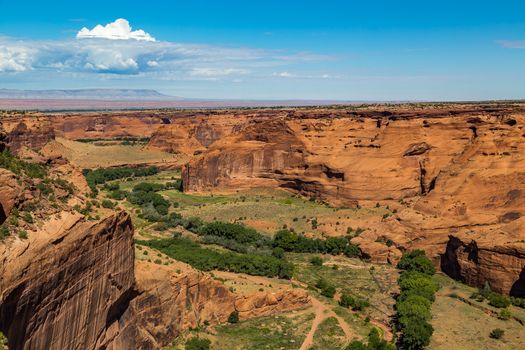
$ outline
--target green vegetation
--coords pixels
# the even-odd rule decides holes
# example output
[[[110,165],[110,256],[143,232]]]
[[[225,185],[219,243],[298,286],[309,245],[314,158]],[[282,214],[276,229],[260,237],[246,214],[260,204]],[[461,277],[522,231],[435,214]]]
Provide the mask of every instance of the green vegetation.
[[[96,186],[103,184],[109,181],[126,178],[135,177],[148,176],[153,175],[158,173],[158,168],[151,166],[149,167],[139,167],[135,168],[127,167],[105,168],[100,168],[95,170],[85,169],[83,172],[87,182],[93,192],[97,192]]]
[[[159,250],[174,259],[187,263],[200,270],[207,271],[215,269],[226,271],[271,277],[277,276],[281,278],[291,279],[293,271],[293,264],[281,259],[278,259],[272,256],[252,254],[242,254],[231,252],[219,252],[214,250],[202,248],[200,245],[188,239],[180,237],[175,237],[170,239],[153,240],[145,241],[137,241],[137,244],[144,245]]]
[[[194,337],[186,341],[185,346],[185,350],[209,350],[210,348],[211,342],[210,340],[205,338]]]
[[[44,179],[47,175],[47,171],[46,167],[40,164],[36,163],[32,163],[24,161],[13,155],[7,150],[3,150],[5,151],[0,152],[0,168],[4,168],[20,176],[24,175],[30,178],[37,178]]]
[[[477,290],[438,272],[432,279],[441,287],[436,294],[436,299],[432,305],[432,318],[431,323],[434,330],[428,350],[450,350],[450,344],[455,344],[453,348],[464,349],[510,350],[521,349],[523,345],[523,335],[524,327],[518,320],[525,320],[525,310],[512,305],[508,307],[513,317],[509,320],[500,319],[501,310],[490,305],[484,300],[469,299],[472,293],[477,293]],[[489,338],[490,331],[497,328],[505,330],[504,342]]]
[[[4,334],[1,331],[0,333],[0,350],[7,350],[8,341]]]
[[[366,307],[370,306],[370,304],[367,300],[361,299],[345,293],[343,293],[339,302],[339,305],[345,308],[350,308],[354,311],[361,311],[365,309]]]
[[[512,314],[510,310],[505,308],[506,309],[501,309],[500,313],[498,317],[502,320],[509,320],[512,316]]]
[[[164,186],[157,184],[152,184],[143,182],[135,186],[132,191],[127,197],[129,202],[135,205],[140,206],[142,210],[141,217],[150,221],[159,221],[161,217],[167,215],[170,203],[159,194],[155,192],[159,190]]]
[[[335,317],[329,317],[322,322],[318,327],[316,332],[315,332],[313,344],[309,349],[314,350],[338,350],[343,349],[347,342],[345,335],[339,324],[339,323]]]
[[[431,318],[431,305],[435,298],[437,287],[432,279],[435,270],[430,261],[422,250],[415,250],[404,255],[398,264],[398,268],[404,270],[401,275],[398,281],[401,292],[396,301],[397,322],[402,334],[401,341],[402,349],[413,350],[422,349],[429,345],[433,331],[433,327],[429,322]]]
[[[127,136],[127,137],[105,138],[89,138],[77,139],[74,141],[85,143],[108,142],[117,142],[122,144],[123,145],[147,144],[151,138],[147,137],[133,137]]]
[[[519,304],[516,306],[520,306],[522,301],[518,298],[510,298],[506,296],[493,292],[492,291],[489,284],[485,284],[484,288],[480,288],[477,292],[471,294],[470,298],[481,302],[485,300],[488,300],[489,305],[493,306],[497,308],[506,308],[512,304]]]
[[[266,349],[297,350],[305,339],[307,333],[311,326],[314,315],[309,313],[301,313],[299,314],[287,314],[257,318],[233,324],[222,325],[215,328],[216,335],[215,340],[211,347],[215,350],[235,350],[258,349]]]
[[[322,266],[324,261],[323,260],[321,257],[315,256],[310,259],[310,263],[315,266]]]
[[[320,290],[321,295],[332,299],[336,292],[336,290],[335,286],[330,283],[325,279],[321,278],[316,282],[315,287]]]
[[[405,254],[404,254],[398,263],[397,267],[402,270],[411,271],[417,271],[428,275],[432,275],[436,272],[435,268],[430,260],[426,256],[424,251],[420,250],[415,250]]]
[[[510,301],[512,305],[525,309],[525,298],[514,297],[510,297]]]
[[[238,323],[239,321],[239,313],[238,311],[234,311],[229,315],[228,320],[228,322],[232,324]]]
[[[344,237],[331,237],[324,239],[311,239],[285,229],[284,229],[277,232],[274,237],[273,246],[275,247],[279,247],[288,252],[307,253],[325,253],[335,255],[344,254],[349,257],[359,257],[361,252],[358,247],[350,243],[349,239]]]
[[[489,333],[490,338],[497,339],[501,339],[505,333],[503,329],[498,328],[491,330],[490,335]]]
[[[368,336],[368,343],[365,345],[363,342],[355,340],[350,343],[346,348],[346,350],[394,350],[396,349],[394,345],[389,343],[381,338],[379,331],[374,327],[370,332]]]

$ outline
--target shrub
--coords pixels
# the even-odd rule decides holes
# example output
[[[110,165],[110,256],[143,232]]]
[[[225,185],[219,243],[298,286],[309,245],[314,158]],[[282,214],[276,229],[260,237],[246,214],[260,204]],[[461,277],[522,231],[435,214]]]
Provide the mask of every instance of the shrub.
[[[114,208],[115,205],[111,200],[105,199],[101,202],[102,207],[110,209]]]
[[[495,328],[497,329],[494,329],[490,332],[489,337],[495,339],[501,339],[504,335],[504,330],[499,328]]]
[[[8,150],[3,150],[5,151],[0,152],[0,168],[4,168],[9,170],[18,175],[23,175],[27,176],[31,178],[37,178],[44,179],[47,175],[47,168],[41,164],[35,163],[30,163],[22,160],[11,154]]]
[[[319,257],[315,256],[310,259],[310,263],[315,266],[322,266],[323,264],[323,259]]]
[[[355,340],[348,345],[345,350],[395,350],[395,346],[393,344],[389,344],[387,341],[382,339],[379,332],[376,328],[372,328],[368,336],[368,343],[366,346],[363,342]]]
[[[8,341],[4,334],[1,331],[0,333],[0,350],[7,350]]]
[[[512,316],[511,311],[509,309],[505,308],[501,310],[499,315],[498,318],[504,320],[509,320]]]
[[[322,278],[317,281],[317,282],[315,286],[316,288],[320,289],[320,294],[324,296],[332,299],[336,292],[336,290],[335,286],[331,285],[326,279]]]
[[[31,214],[32,213],[26,212],[25,211],[22,217],[25,222],[31,224],[34,222],[33,218]]]
[[[18,233],[18,237],[21,239],[26,239],[28,238],[28,234],[26,230],[21,229]]]
[[[44,182],[40,182],[40,183],[36,185],[36,187],[40,192],[43,195],[47,196],[53,193],[53,188],[48,184]]]
[[[369,302],[365,300],[343,293],[339,302],[339,305],[346,308],[352,308],[352,310],[356,311],[360,311],[369,306]]]
[[[525,308],[525,298],[515,297],[511,297],[510,300],[511,304],[518,307],[523,308]]]
[[[283,259],[285,255],[284,256],[285,252],[284,249],[283,249],[279,247],[276,247],[272,249],[272,256],[273,256],[279,259]]]
[[[0,228],[0,241],[5,239],[6,238],[10,235],[10,232],[7,226],[5,225],[1,225]]]
[[[234,311],[229,315],[228,320],[228,322],[232,324],[238,323],[239,321],[239,315],[238,311]]]
[[[210,340],[205,338],[194,337],[186,341],[185,346],[185,350],[209,350],[211,344]]]
[[[505,296],[495,293],[490,293],[488,297],[489,303],[489,305],[493,306],[497,308],[505,308],[509,306],[510,304],[510,299]]]

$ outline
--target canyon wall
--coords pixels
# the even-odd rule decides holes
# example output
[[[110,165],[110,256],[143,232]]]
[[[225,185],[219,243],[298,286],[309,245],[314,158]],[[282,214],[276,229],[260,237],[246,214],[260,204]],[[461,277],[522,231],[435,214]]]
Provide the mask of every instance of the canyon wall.
[[[134,270],[133,231],[129,215],[123,213],[115,214],[95,223],[85,221],[77,214],[64,213],[60,218],[56,217],[41,232],[31,235],[29,240],[9,240],[0,246],[1,263],[0,268],[0,330],[9,338],[9,349],[92,349],[109,348],[126,322],[124,311],[134,292]]]
[[[341,206],[356,206],[360,203],[404,203],[397,214],[378,223],[375,228],[393,240],[398,250],[423,248],[438,266],[447,266],[449,236],[459,239],[467,246],[477,244],[483,247],[478,260],[474,261],[462,258],[463,244],[456,249],[458,257],[455,264],[461,267],[461,274],[444,267],[445,272],[472,285],[482,286],[487,282],[500,292],[525,296],[521,287],[524,264],[521,253],[525,250],[524,210],[525,200],[525,112],[518,108],[480,108],[471,110],[457,109],[362,113],[335,112],[331,114],[315,113],[250,119],[227,136],[213,143],[191,160],[183,169],[183,185],[186,192],[227,192],[239,189],[268,186],[288,189],[306,196]],[[378,244],[365,234],[357,240],[373,259]],[[389,248],[383,255],[388,257],[400,256]]]

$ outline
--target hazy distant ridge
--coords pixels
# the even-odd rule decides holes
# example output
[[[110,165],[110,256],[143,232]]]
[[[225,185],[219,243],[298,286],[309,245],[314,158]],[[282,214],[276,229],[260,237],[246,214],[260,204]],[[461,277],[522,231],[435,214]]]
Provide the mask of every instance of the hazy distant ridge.
[[[69,99],[92,100],[149,100],[154,101],[177,100],[181,100],[181,98],[166,95],[162,94],[155,90],[147,89],[85,89],[63,90],[26,90],[0,89],[0,99],[25,99],[44,100],[55,99],[60,100]]]

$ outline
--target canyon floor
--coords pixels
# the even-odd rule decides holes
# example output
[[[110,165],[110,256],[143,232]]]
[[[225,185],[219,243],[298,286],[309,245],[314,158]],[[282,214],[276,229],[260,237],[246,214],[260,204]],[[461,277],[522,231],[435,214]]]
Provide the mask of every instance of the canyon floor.
[[[435,289],[427,321],[434,329],[426,349],[522,349],[525,339],[525,105],[516,103],[416,104],[289,108],[59,112],[0,112],[0,349],[206,349],[345,349],[352,341],[373,342],[369,336],[375,329],[386,344],[403,348],[403,331],[400,327],[398,303],[402,298],[400,259],[411,251],[422,250],[437,271],[431,278]],[[505,332],[500,338],[490,335],[496,328]]]

